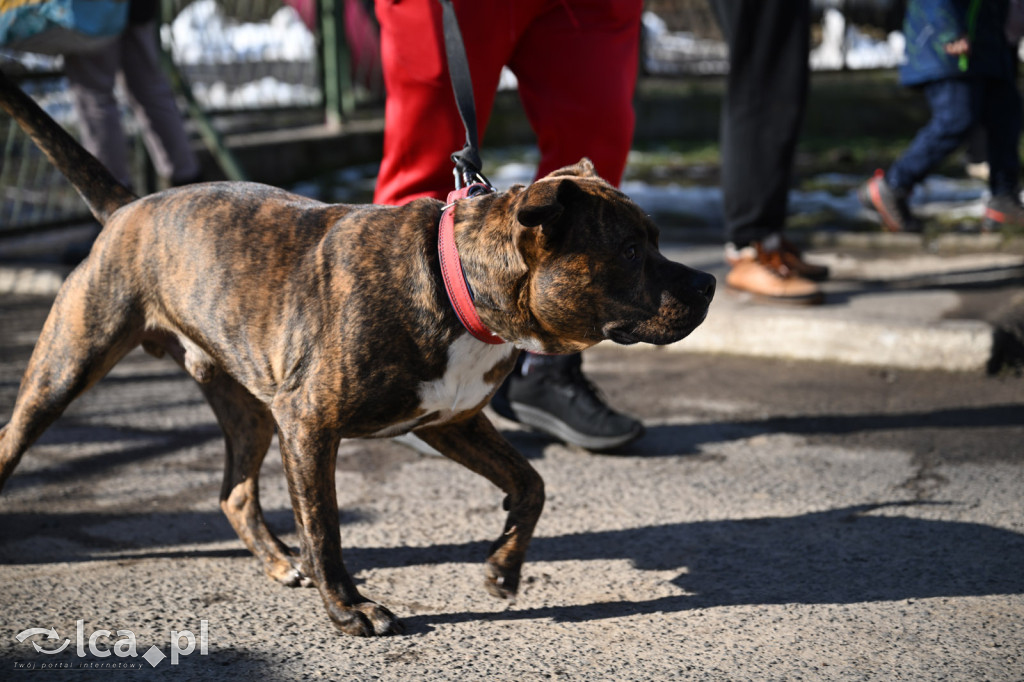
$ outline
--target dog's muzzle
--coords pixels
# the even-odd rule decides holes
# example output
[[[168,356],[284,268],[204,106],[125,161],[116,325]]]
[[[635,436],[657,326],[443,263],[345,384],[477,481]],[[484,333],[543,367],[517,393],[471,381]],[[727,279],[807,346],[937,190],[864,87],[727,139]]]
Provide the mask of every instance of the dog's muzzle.
[[[605,337],[613,342],[624,345],[639,343],[663,345],[678,341],[689,335],[705,320],[716,289],[716,279],[711,274],[680,266],[686,270],[685,276],[676,287],[662,291],[657,312],[652,316],[640,320],[618,321],[609,324],[602,330]]]

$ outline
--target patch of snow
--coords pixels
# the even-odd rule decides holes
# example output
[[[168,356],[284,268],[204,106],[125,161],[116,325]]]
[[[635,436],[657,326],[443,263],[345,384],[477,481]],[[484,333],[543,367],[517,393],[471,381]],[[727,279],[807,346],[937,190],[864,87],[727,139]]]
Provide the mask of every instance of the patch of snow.
[[[314,37],[295,10],[286,5],[277,10],[267,23],[239,22],[226,17],[216,0],[198,0],[187,6],[177,15],[172,23],[161,27],[161,38],[165,49],[170,51],[175,62],[186,65],[262,61],[284,61],[288,62],[309,61],[316,59],[316,46]]]

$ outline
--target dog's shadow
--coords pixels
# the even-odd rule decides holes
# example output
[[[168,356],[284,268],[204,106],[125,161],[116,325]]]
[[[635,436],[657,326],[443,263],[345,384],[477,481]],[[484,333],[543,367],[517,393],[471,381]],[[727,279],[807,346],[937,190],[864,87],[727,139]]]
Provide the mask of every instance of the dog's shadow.
[[[784,604],[844,604],[944,597],[1024,594],[1024,535],[979,524],[921,519],[898,514],[903,503],[842,508],[797,516],[696,522],[535,538],[530,548],[530,562],[551,562],[626,559],[638,570],[679,571],[671,581],[682,593],[638,601],[615,600],[575,605],[515,608],[499,612],[474,612],[422,615],[404,619],[410,632],[424,631],[443,624],[481,620],[518,620],[546,618],[567,623],[660,612],[669,613],[724,606]],[[392,549],[357,548],[350,553],[352,564],[371,566],[431,563],[452,555],[475,554],[479,559],[486,551],[486,542],[469,546]],[[528,604],[531,567],[529,560],[524,570],[524,601]],[[599,583],[603,578],[595,570],[590,578]]]
[[[619,530],[602,530],[533,539],[525,569],[520,606],[496,613],[485,609],[404,617],[408,632],[423,632],[447,624],[472,621],[548,619],[575,622],[660,612],[669,614],[719,606],[773,604],[841,604],[941,597],[1024,594],[1024,534],[977,523],[926,519],[897,504],[849,507],[793,516],[672,523]],[[204,511],[140,513],[115,511],[87,512],[7,512],[0,518],[0,563],[16,565],[152,557],[187,560],[201,556],[254,562],[218,509]],[[1007,426],[1019,423],[1019,404],[891,415],[827,415],[653,426],[623,453],[636,457],[710,456],[703,446],[778,432],[839,439],[851,433],[879,431],[884,438],[922,428],[966,428]],[[676,594],[635,601],[612,600],[566,605],[529,606],[531,583],[538,574],[535,562],[575,562],[595,562],[588,579],[602,583],[600,561],[628,561],[639,571],[667,573]],[[350,571],[448,563],[480,564],[488,552],[489,541],[419,547],[344,547]],[[516,431],[505,435],[530,458],[543,457],[551,441],[534,433]],[[292,513],[287,509],[266,509],[267,524],[279,532],[291,531]],[[359,510],[343,510],[342,524],[362,518]],[[201,443],[217,437],[214,427],[192,437]],[[193,548],[198,544],[228,542],[230,546]]]
[[[420,633],[448,624],[471,621],[548,619],[576,622],[659,612],[670,613],[721,606],[785,604],[837,604],[945,597],[1024,594],[1024,534],[975,523],[917,518],[903,513],[903,507],[920,507],[922,503],[894,503],[842,508],[793,516],[691,522],[534,538],[526,565],[520,606],[503,611],[472,611],[411,616],[404,619],[409,633]],[[45,514],[7,515],[0,541],[0,561],[11,564],[95,560],[89,550],[67,548],[58,556],[40,557],[22,544],[18,553],[4,552],[4,544],[31,529],[33,533],[56,532],[63,536],[84,532],[96,524],[145,525],[131,536],[142,543],[153,528],[162,528],[162,541],[177,528],[199,542],[228,540],[235,535],[219,513],[211,511],[168,514]],[[628,560],[637,571],[669,572],[678,594],[637,601],[612,600],[571,605],[528,607],[537,562],[596,562],[606,560]],[[353,574],[364,568],[395,568],[443,563],[481,563],[487,553],[488,541],[420,547],[346,547],[346,561]],[[174,558],[217,557],[254,561],[242,547],[232,549],[132,552],[125,556]],[[268,511],[270,525],[286,524],[290,511]],[[589,575],[597,584],[605,580],[597,567]],[[117,558],[117,550],[109,547],[102,559]]]

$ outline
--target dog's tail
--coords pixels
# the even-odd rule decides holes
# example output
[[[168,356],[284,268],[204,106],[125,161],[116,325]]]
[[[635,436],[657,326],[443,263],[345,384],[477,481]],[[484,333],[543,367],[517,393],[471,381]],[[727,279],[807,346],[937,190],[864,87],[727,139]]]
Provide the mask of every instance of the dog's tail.
[[[85,201],[93,215],[102,225],[119,208],[137,198],[132,192],[118,181],[103,164],[85,149],[11,80],[0,71],[0,107],[10,114],[64,176],[68,179]]]

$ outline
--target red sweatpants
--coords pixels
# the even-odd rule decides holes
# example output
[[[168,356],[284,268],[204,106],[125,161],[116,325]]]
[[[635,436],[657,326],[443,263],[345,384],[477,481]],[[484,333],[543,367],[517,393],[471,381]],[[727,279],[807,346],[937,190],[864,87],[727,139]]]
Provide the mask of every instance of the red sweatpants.
[[[620,182],[632,140],[635,117],[632,102],[637,73],[642,0],[455,0],[455,8],[469,60],[481,141],[489,119],[502,67],[507,65],[518,77],[520,98],[538,141],[541,156],[538,177],[587,156],[593,161],[599,174],[614,185]],[[399,204],[424,195],[443,199],[453,186],[451,154],[462,149],[466,138],[452,92],[445,56],[440,5],[436,0],[375,0],[381,31],[382,62],[387,93],[384,153],[375,194],[376,203]]]

